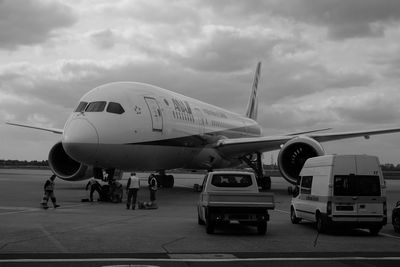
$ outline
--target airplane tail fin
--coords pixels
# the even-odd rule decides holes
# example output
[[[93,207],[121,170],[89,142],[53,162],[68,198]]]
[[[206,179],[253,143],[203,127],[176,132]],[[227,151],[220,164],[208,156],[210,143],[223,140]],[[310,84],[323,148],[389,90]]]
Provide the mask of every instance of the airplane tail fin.
[[[254,78],[251,95],[250,96],[247,108],[246,115],[249,119],[250,118],[254,120],[257,120],[258,107],[257,92],[258,84],[260,75],[261,63],[262,62],[258,62],[257,67]]]

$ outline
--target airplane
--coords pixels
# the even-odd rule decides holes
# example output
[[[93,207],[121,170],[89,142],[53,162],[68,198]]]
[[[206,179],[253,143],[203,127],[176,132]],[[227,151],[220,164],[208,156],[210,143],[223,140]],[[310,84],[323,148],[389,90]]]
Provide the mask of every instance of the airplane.
[[[300,132],[274,136],[263,136],[261,126],[257,123],[258,99],[258,87],[261,65],[258,61],[252,88],[245,115],[240,115],[221,108],[153,85],[136,82],[117,82],[105,84],[91,90],[83,96],[67,120],[63,129],[49,128],[13,122],[5,122],[8,124],[42,130],[62,135],[62,139],[51,148],[48,158],[50,168],[59,178],[69,181],[78,181],[93,177],[103,179],[103,170],[113,177],[115,170],[126,171],[159,171],[157,178],[164,187],[173,187],[174,179],[173,175],[166,175],[165,171],[173,169],[208,170],[246,165],[254,170],[257,177],[258,185],[264,189],[271,189],[271,178],[263,175],[262,152],[279,150],[277,163],[283,178],[292,184],[296,184],[299,173],[306,159],[326,154],[320,142],[357,137],[363,137],[367,139],[372,135],[400,132],[400,128],[334,133],[320,133],[331,128]]]

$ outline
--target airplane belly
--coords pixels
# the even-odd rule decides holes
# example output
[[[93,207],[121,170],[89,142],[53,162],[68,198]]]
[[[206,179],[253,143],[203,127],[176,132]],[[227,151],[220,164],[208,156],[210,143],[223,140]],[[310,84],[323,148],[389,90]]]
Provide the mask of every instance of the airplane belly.
[[[105,168],[115,168],[127,171],[135,170],[140,171],[148,171],[165,170],[177,168],[181,168],[186,164],[187,158],[187,154],[185,157],[184,149],[183,147],[171,146],[158,146],[152,145],[130,144],[117,145],[113,144],[99,144],[99,155],[97,161],[97,166]]]

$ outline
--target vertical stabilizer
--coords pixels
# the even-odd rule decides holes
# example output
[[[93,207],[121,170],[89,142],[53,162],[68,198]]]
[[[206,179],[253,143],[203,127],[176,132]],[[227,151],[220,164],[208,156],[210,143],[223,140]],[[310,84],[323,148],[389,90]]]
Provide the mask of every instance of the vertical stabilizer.
[[[262,62],[258,62],[257,67],[255,74],[253,83],[252,90],[248,104],[246,114],[247,117],[253,119],[253,120],[257,120],[258,107],[257,92],[258,84],[260,75],[261,63]]]

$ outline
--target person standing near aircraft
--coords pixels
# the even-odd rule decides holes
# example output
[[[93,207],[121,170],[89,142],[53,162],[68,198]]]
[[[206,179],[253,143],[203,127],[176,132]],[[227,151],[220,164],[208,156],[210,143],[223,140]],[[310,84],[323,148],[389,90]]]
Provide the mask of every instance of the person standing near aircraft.
[[[136,206],[137,194],[138,191],[140,187],[140,181],[135,172],[132,172],[127,184],[127,201],[126,208],[129,209],[132,203],[132,209],[134,210]]]
[[[151,202],[155,202],[156,198],[156,192],[158,187],[158,183],[156,178],[154,174],[150,174],[148,181],[149,185],[150,195],[150,200]]]
[[[93,177],[89,180],[89,181],[86,186],[86,191],[90,188],[90,201],[93,202],[93,193],[96,191],[98,194],[100,199],[101,197],[101,186],[99,182]]]
[[[54,194],[55,181],[54,183],[54,181],[56,177],[57,176],[53,174],[45,183],[44,186],[44,194],[43,199],[41,204],[44,209],[48,209],[48,205],[47,205],[49,198],[51,198],[54,208],[61,206],[56,203],[56,198]]]

